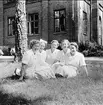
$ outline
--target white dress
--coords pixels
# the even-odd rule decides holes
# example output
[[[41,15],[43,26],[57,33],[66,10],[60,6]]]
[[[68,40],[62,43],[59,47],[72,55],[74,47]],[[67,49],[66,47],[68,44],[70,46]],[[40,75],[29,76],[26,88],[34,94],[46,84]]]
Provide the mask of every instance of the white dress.
[[[77,75],[77,69],[82,66],[86,65],[85,60],[83,54],[82,54],[78,52],[75,52],[77,53],[73,56],[69,56],[69,54],[63,55],[63,52],[61,51],[62,56],[58,59],[60,62],[57,62],[57,63],[53,65],[54,71],[56,73],[60,74],[65,77],[73,77]]]
[[[41,52],[40,52],[42,59],[42,60],[46,61],[46,51],[44,50]]]
[[[26,64],[27,65],[26,74],[27,77],[31,78],[36,77],[37,79],[39,74],[42,78],[48,79],[46,78],[55,78],[55,76],[53,72],[49,66],[42,58],[40,53],[39,52],[35,54],[34,54],[32,50],[30,50],[26,52],[23,56],[22,63]]]
[[[51,49],[47,49],[49,50],[46,50],[46,56],[47,54],[46,58],[46,62],[50,65],[54,65],[53,64],[56,60],[58,54],[60,50],[56,49],[55,50],[54,52],[51,52]]]

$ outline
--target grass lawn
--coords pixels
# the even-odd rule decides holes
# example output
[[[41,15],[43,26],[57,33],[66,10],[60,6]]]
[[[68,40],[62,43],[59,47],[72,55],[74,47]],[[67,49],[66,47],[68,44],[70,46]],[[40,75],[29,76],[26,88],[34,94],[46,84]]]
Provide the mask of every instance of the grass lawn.
[[[84,78],[85,77],[77,77],[73,78],[65,79],[62,78],[46,80],[40,80],[42,81],[36,80],[26,80],[22,82],[21,82],[17,80],[5,79],[1,80],[0,91],[0,105],[103,105],[103,79],[95,81],[92,79],[88,77]]]
[[[34,79],[30,80],[26,80],[21,82],[17,80],[9,79],[11,78],[5,78],[12,75],[15,68],[18,67],[19,64],[15,64],[15,65],[11,63],[10,64],[6,63],[0,63],[0,105],[103,105],[103,74],[102,72],[98,73],[97,72],[97,67],[95,71],[93,67],[93,72],[89,70],[89,75],[93,78],[87,77],[78,77],[66,79],[66,78],[51,79],[45,80],[38,80]],[[102,76],[101,78],[98,77]]]

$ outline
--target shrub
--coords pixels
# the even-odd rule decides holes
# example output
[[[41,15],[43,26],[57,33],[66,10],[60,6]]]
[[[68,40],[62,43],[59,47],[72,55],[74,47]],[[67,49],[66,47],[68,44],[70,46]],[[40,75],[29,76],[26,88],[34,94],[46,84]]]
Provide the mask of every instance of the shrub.
[[[4,55],[2,56],[10,56],[10,47],[8,46],[0,46],[0,49],[3,51]]]
[[[93,42],[89,42],[88,44],[82,42],[80,43],[79,44],[79,51],[83,53],[85,57],[86,56],[92,56],[99,57],[103,57],[103,46],[99,45],[95,42],[91,43]]]

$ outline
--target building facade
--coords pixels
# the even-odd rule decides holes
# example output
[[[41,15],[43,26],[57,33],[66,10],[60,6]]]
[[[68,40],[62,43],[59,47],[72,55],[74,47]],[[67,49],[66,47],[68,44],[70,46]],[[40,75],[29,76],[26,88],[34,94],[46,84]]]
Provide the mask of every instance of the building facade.
[[[42,38],[48,41],[49,42],[54,39],[60,41],[67,38],[69,41],[84,42],[87,40],[93,40],[100,44],[101,45],[103,45],[103,2],[98,0],[92,0],[94,1],[88,0],[26,0],[27,17],[28,37],[28,41],[30,41],[32,39],[38,39]],[[13,46],[15,43],[15,32],[14,28],[15,14],[16,9],[15,6],[15,0],[1,0],[0,3],[0,45],[6,45]]]

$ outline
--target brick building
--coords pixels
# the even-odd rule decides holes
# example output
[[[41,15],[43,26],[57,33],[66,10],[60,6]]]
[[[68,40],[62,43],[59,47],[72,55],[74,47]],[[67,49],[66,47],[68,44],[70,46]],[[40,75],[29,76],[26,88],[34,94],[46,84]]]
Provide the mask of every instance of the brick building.
[[[103,21],[103,2],[98,0],[92,0],[94,1],[88,0],[26,0],[27,16],[28,36],[28,38],[29,42],[31,39],[38,39],[42,38],[48,41],[49,42],[54,39],[56,39],[59,41],[66,38],[70,41],[74,41],[81,42],[81,41],[85,42],[85,40],[94,40],[103,45]],[[15,9],[16,11],[15,4],[15,0],[0,0],[0,45],[8,45],[13,46],[15,43],[15,34],[14,36],[15,31],[13,27],[14,27],[13,23],[15,14]]]

